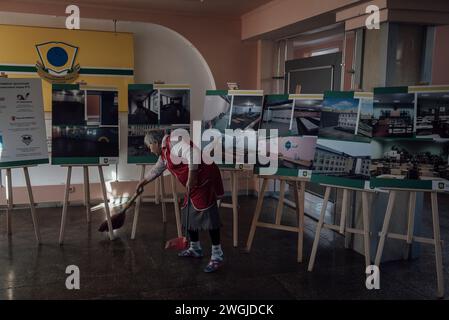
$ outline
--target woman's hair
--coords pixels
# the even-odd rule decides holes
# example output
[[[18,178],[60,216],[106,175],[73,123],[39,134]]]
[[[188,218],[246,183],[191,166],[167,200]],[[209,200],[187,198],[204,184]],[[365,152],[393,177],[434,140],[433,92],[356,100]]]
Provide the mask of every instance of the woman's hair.
[[[144,142],[144,143],[148,148],[149,144],[155,143],[159,143],[157,144],[162,145],[162,141],[165,135],[165,131],[163,130],[154,130],[156,131],[151,131],[145,135]]]

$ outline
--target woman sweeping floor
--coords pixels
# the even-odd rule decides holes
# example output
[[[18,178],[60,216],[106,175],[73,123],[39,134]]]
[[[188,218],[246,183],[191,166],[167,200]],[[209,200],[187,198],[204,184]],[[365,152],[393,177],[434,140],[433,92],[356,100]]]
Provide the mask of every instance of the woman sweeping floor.
[[[157,163],[153,166],[151,170],[139,184],[137,188],[143,187],[161,175],[167,169],[178,179],[181,184],[187,188],[187,192],[182,209],[182,223],[185,228],[187,226],[190,242],[189,248],[177,254],[181,257],[199,258],[203,257],[203,251],[200,244],[199,235],[199,231],[208,231],[210,235],[212,246],[210,261],[204,269],[207,273],[216,271],[222,264],[224,260],[224,256],[220,242],[220,230],[221,224],[217,204],[217,199],[223,196],[224,191],[219,169],[214,163],[210,164],[205,164],[199,158],[198,161],[192,161],[193,157],[192,146],[183,141],[171,144],[170,135],[165,135],[160,131],[153,131],[145,136],[144,142],[151,152],[159,156]]]

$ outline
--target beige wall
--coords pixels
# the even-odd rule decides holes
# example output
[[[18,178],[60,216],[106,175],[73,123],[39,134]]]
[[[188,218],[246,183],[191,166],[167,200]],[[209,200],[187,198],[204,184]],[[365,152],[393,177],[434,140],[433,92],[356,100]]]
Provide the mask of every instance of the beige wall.
[[[441,84],[449,84],[449,25],[445,26],[440,26],[436,28],[435,40],[434,55],[433,57],[432,84],[436,85]]]
[[[217,88],[226,88],[226,82],[233,81],[240,83],[242,88],[253,89],[256,85],[255,61],[257,52],[257,43],[246,43],[241,41],[241,22],[239,18],[219,17],[208,17],[185,14],[116,9],[109,7],[94,7],[80,5],[81,18],[107,19],[112,20],[149,22],[162,25],[176,31],[190,41],[200,52],[207,62],[214,76]],[[0,0],[1,6],[1,11],[7,11],[55,15],[60,16],[65,16],[65,5],[55,5],[35,4],[31,2],[11,1]],[[120,28],[120,22],[116,25]]]
[[[288,26],[307,19],[345,6],[351,4],[359,2],[359,0],[329,0],[321,1],[299,0],[274,0],[242,16],[242,39],[248,39],[261,36],[266,33]]]

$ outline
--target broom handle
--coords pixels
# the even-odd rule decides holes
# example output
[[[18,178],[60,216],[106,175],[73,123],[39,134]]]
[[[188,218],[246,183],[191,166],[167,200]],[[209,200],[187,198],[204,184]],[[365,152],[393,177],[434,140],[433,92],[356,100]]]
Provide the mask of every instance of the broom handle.
[[[143,187],[141,187],[134,193],[133,197],[129,200],[125,206],[125,210],[129,209],[140,195],[142,194],[144,190]]]

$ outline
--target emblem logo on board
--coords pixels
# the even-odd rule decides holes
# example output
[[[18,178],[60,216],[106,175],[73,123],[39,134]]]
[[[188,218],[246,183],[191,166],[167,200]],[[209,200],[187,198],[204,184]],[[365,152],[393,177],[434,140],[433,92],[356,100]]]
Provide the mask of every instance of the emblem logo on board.
[[[23,135],[21,136],[21,140],[25,145],[29,146],[27,145],[30,145],[33,140],[31,135]]]
[[[40,77],[52,83],[70,83],[77,79],[80,71],[80,65],[75,63],[76,55],[77,57],[78,47],[62,42],[53,41],[39,44],[36,47],[40,61],[37,61],[36,65],[37,71]]]

